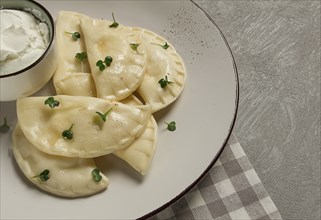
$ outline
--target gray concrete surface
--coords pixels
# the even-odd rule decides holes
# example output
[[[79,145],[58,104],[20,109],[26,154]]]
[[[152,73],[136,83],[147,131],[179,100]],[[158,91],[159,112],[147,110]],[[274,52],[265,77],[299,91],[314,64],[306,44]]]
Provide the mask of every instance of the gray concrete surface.
[[[225,36],[231,47],[239,73],[240,85],[240,101],[239,110],[234,132],[284,219],[320,219],[320,111],[320,77],[321,71],[320,62],[320,13],[321,1],[259,1],[195,0],[215,21]]]

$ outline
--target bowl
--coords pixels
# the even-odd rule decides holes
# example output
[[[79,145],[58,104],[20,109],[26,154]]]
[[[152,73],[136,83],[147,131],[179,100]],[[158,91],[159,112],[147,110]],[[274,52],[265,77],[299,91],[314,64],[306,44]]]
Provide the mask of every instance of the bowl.
[[[44,46],[42,51],[38,52],[38,58],[32,55],[34,60],[30,63],[26,62],[30,59],[25,59],[21,58],[21,62],[18,64],[25,62],[25,66],[11,72],[0,72],[0,101],[12,101],[22,97],[31,95],[39,90],[47,84],[55,71],[57,64],[54,46],[55,32],[55,26],[53,18],[47,9],[40,4],[32,0],[0,0],[0,10],[13,9],[26,12],[31,14],[36,18],[37,22],[44,23],[48,26],[48,32],[46,32],[49,36],[46,47]],[[7,39],[8,44],[15,45],[9,36],[11,35],[6,35],[7,38],[0,41],[5,42]],[[8,60],[7,66],[12,67],[11,62],[8,66],[9,60],[12,62],[11,57],[9,58],[0,58],[2,59],[7,59],[0,62],[7,62]],[[5,48],[2,52],[1,56],[5,56],[5,54],[9,54],[12,50],[8,50],[4,52]],[[30,34],[30,32],[25,32],[25,35]],[[13,35],[22,37],[24,35]],[[2,63],[0,67],[4,69]],[[6,20],[10,22],[10,19]],[[16,57],[19,55],[13,55]]]

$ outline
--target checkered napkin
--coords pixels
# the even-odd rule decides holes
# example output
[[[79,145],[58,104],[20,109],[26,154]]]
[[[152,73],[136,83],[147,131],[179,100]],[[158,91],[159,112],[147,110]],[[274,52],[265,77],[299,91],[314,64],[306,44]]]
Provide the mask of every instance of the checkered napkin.
[[[154,216],[149,220],[166,219],[218,219],[216,220],[227,219],[281,219],[281,215],[268,194],[236,138],[232,135],[224,150],[217,161],[209,172],[199,184],[191,190],[188,194],[166,209]]]

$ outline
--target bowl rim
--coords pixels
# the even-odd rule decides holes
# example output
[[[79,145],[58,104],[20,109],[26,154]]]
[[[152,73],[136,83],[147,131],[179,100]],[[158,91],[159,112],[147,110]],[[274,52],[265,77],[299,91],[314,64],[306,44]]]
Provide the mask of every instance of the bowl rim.
[[[36,66],[39,63],[46,57],[52,47],[55,36],[55,25],[54,20],[51,14],[44,6],[37,2],[33,0],[26,0],[24,1],[28,1],[35,5],[36,5],[43,10],[44,13],[47,14],[48,17],[51,24],[52,24],[50,28],[52,29],[52,35],[48,45],[46,49],[38,59],[26,67],[18,71],[17,71],[7,74],[0,75],[0,79],[2,78],[6,78],[24,73],[29,70]],[[13,9],[15,8],[11,8],[9,9]]]

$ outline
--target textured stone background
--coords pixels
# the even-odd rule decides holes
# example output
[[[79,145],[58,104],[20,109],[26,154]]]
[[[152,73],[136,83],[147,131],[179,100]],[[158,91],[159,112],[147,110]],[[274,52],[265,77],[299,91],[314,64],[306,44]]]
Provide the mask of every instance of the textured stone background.
[[[240,103],[238,115],[234,132],[284,219],[320,219],[320,111],[320,71],[320,43],[321,33],[320,10],[321,1],[300,1],[296,0],[288,1],[268,1],[258,0],[254,1],[226,0],[217,1],[213,0],[199,0],[195,2],[204,9],[214,20],[225,36],[231,47],[239,73],[240,83]]]

